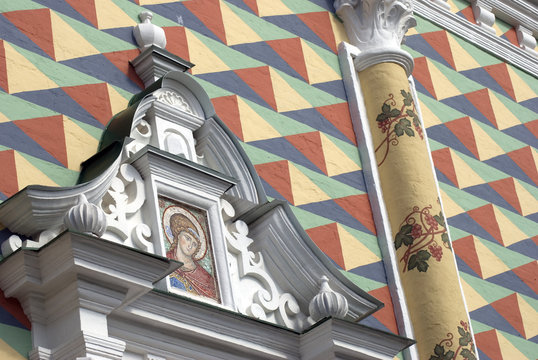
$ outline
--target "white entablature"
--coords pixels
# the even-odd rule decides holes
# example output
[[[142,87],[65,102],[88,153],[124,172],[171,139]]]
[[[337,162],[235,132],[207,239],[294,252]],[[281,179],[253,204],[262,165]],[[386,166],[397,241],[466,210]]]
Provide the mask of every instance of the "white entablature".
[[[98,153],[83,164],[79,185],[68,188],[29,186],[0,205],[0,221],[14,234],[2,246],[2,255],[0,285],[6,296],[17,298],[32,323],[33,350],[30,355],[31,360],[88,358],[93,359],[240,359],[244,358],[295,359],[357,358],[390,359],[413,341],[355,324],[384,305],[351,283],[312,242],[294,218],[287,204],[278,201],[268,202],[255,172],[234,137],[218,118],[206,93],[193,77],[180,71],[171,71],[131,100],[128,108],[114,117],[103,135]],[[145,59],[151,56],[152,48],[142,53]]]

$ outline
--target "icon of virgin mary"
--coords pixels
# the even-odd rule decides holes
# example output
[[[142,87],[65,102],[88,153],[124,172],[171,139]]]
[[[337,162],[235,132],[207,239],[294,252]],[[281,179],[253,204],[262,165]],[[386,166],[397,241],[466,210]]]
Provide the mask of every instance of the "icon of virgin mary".
[[[169,276],[171,286],[176,289],[181,289],[197,295],[213,299],[218,301],[218,297],[216,289],[216,282],[214,276],[200,264],[201,260],[206,256],[208,249],[208,243],[204,230],[194,215],[188,210],[179,206],[170,206],[163,212],[163,225],[165,229],[165,234],[170,245],[166,255],[169,258],[179,261],[183,263],[181,267]]]

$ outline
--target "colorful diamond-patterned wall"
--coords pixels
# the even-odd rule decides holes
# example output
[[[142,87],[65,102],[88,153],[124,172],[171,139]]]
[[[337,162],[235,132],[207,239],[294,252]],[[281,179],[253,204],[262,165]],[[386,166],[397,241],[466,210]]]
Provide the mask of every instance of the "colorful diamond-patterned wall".
[[[330,0],[193,0],[183,1],[147,0],[59,1],[0,0],[0,157],[3,169],[0,179],[0,200],[4,200],[29,184],[65,186],[76,183],[80,162],[95,153],[100,135],[112,115],[123,109],[132,95],[142,90],[142,84],[128,63],[138,54],[131,31],[144,7],[154,12],[153,22],[164,28],[169,41],[166,49],[196,64],[191,72],[210,95],[217,113],[236,135],[254,165],[269,197],[287,200],[308,234],[351,280],[387,305],[364,323],[387,331],[398,332],[376,234],[336,53],[338,43],[346,39],[343,27],[335,15]],[[534,359],[538,349],[537,298],[538,218],[538,83],[536,79],[418,16],[418,26],[409,32],[405,48],[416,58],[414,75],[464,289],[482,359]],[[29,324],[18,304],[0,295],[0,359],[24,359],[30,347]],[[449,2],[464,15],[470,11],[459,2]],[[3,240],[10,234],[6,228],[0,232]]]

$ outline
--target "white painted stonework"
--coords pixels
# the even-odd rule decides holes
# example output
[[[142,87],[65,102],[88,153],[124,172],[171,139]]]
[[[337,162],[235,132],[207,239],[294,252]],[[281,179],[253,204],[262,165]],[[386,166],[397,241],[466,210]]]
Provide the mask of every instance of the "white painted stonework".
[[[7,296],[17,298],[32,323],[33,350],[30,355],[31,360],[64,359],[329,359],[345,358],[390,359],[413,341],[355,324],[380,308],[382,304],[347,280],[306,235],[285,203],[267,201],[254,170],[229,132],[218,118],[206,93],[191,76],[182,72],[171,71],[149,89],[134,99],[127,109],[115,116],[103,136],[99,153],[86,162],[81,176],[85,183],[69,188],[31,186],[0,205],[0,221],[15,235],[2,245],[3,260],[0,265],[0,286]],[[207,218],[207,227],[218,295],[215,299],[186,292],[172,286],[169,276],[184,265],[167,258],[167,238],[159,201],[162,197],[197,210]]]

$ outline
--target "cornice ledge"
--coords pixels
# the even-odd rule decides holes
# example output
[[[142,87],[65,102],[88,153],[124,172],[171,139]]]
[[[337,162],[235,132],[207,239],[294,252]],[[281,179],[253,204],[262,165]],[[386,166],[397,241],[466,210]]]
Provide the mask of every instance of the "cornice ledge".
[[[529,52],[517,47],[503,39],[457,15],[447,11],[441,8],[429,0],[415,0],[414,5],[414,9],[415,13],[440,26],[499,58],[519,68],[538,78],[538,57]]]
[[[409,76],[412,72],[413,62],[412,56],[400,48],[403,38],[408,29],[416,26],[416,21],[413,15],[413,4],[411,0],[335,0],[334,5],[337,15],[342,19],[351,44],[359,48],[361,52],[356,58],[357,71],[360,71],[379,63],[386,62],[392,62],[402,65]]]

